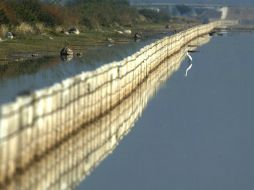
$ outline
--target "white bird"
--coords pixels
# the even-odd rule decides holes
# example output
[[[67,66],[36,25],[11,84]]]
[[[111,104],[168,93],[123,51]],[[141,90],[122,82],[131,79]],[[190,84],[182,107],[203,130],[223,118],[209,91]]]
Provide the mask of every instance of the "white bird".
[[[186,52],[188,58],[189,58],[190,61],[194,60],[193,59],[187,50],[187,54]]]

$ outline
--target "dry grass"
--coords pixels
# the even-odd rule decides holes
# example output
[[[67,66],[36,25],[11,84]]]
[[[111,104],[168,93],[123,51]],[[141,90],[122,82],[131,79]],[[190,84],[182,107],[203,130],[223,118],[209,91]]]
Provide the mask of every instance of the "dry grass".
[[[57,33],[61,33],[59,32],[64,31],[64,28],[61,26],[57,26],[56,28],[55,26],[55,32]]]
[[[5,37],[5,36],[8,31],[8,27],[5,25],[0,25],[0,37]]]
[[[6,65],[6,59],[8,62],[18,58],[27,58],[27,56],[34,54],[32,53],[38,54],[41,56],[58,56],[61,49],[68,44],[68,46],[76,52],[85,52],[87,49],[97,47],[103,45],[107,45],[108,43],[107,39],[112,38],[116,44],[121,43],[127,43],[133,40],[132,35],[124,35],[117,34],[113,28],[109,29],[105,27],[103,31],[87,30],[81,27],[80,30],[83,31],[80,35],[66,35],[61,33],[57,33],[56,30],[64,29],[62,27],[56,28],[51,28],[43,27],[44,32],[40,34],[30,35],[22,35],[18,34],[12,41],[8,39],[1,42],[0,51],[0,65],[3,60]],[[146,36],[152,35],[156,33],[160,33],[165,30],[165,23],[158,23],[154,24],[148,23],[140,24],[134,25],[131,29],[133,33],[138,31],[142,31]],[[175,29],[180,30],[189,25],[185,23],[178,24],[176,23],[170,23],[170,26]],[[36,30],[35,25],[33,30]]]
[[[15,33],[18,34],[24,34],[22,35],[27,34],[34,34],[35,32],[34,28],[30,25],[26,23],[22,22],[20,25],[15,28]]]
[[[37,34],[41,34],[45,32],[45,27],[43,23],[36,23],[34,27]]]

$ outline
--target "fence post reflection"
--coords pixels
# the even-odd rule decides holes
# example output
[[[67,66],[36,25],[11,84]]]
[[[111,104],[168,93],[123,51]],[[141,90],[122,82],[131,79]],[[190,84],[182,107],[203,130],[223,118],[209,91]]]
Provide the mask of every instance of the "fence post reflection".
[[[185,55],[185,46],[192,40],[209,32],[221,23],[215,22],[202,26],[198,26],[170,37],[166,37],[143,48],[135,54],[121,61],[103,66],[94,71],[80,74],[48,88],[42,89],[25,96],[18,97],[16,101],[0,107],[0,185],[6,189],[53,189],[64,189],[72,186],[91,172],[116,146],[123,136],[127,134],[153,94],[159,86],[163,82],[178,68]],[[203,41],[208,41],[203,37]]]

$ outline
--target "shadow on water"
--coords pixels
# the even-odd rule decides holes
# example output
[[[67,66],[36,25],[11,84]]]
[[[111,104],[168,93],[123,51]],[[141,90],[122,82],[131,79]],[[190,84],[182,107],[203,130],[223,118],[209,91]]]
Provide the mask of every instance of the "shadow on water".
[[[186,46],[163,62],[148,75],[137,88],[134,89],[132,93],[110,111],[97,120],[84,126],[74,134],[69,137],[54,147],[46,153],[29,164],[25,171],[21,171],[14,176],[13,178],[8,180],[3,189],[69,189],[73,189],[82,181],[110,154],[111,154],[122,139],[133,127],[135,123],[140,116],[150,100],[164,83],[179,69],[181,62],[185,59],[187,46]],[[203,38],[192,43],[196,44],[202,44],[208,42],[210,38]]]

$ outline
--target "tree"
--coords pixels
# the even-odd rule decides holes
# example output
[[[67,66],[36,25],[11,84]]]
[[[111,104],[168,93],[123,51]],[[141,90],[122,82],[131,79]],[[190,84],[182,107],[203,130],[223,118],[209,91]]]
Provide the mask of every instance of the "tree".
[[[0,10],[0,23],[3,24],[8,24],[9,22],[9,20],[5,14],[6,13],[2,10]]]
[[[176,7],[177,9],[180,13],[182,15],[191,13],[192,10],[191,7],[184,5],[177,5]]]
[[[170,17],[169,13],[165,12],[166,11],[161,11],[159,12],[155,10],[149,9],[142,9],[138,11],[140,12],[139,13],[144,16],[148,19],[154,22],[161,22],[161,21],[165,22],[169,20],[170,18]]]

